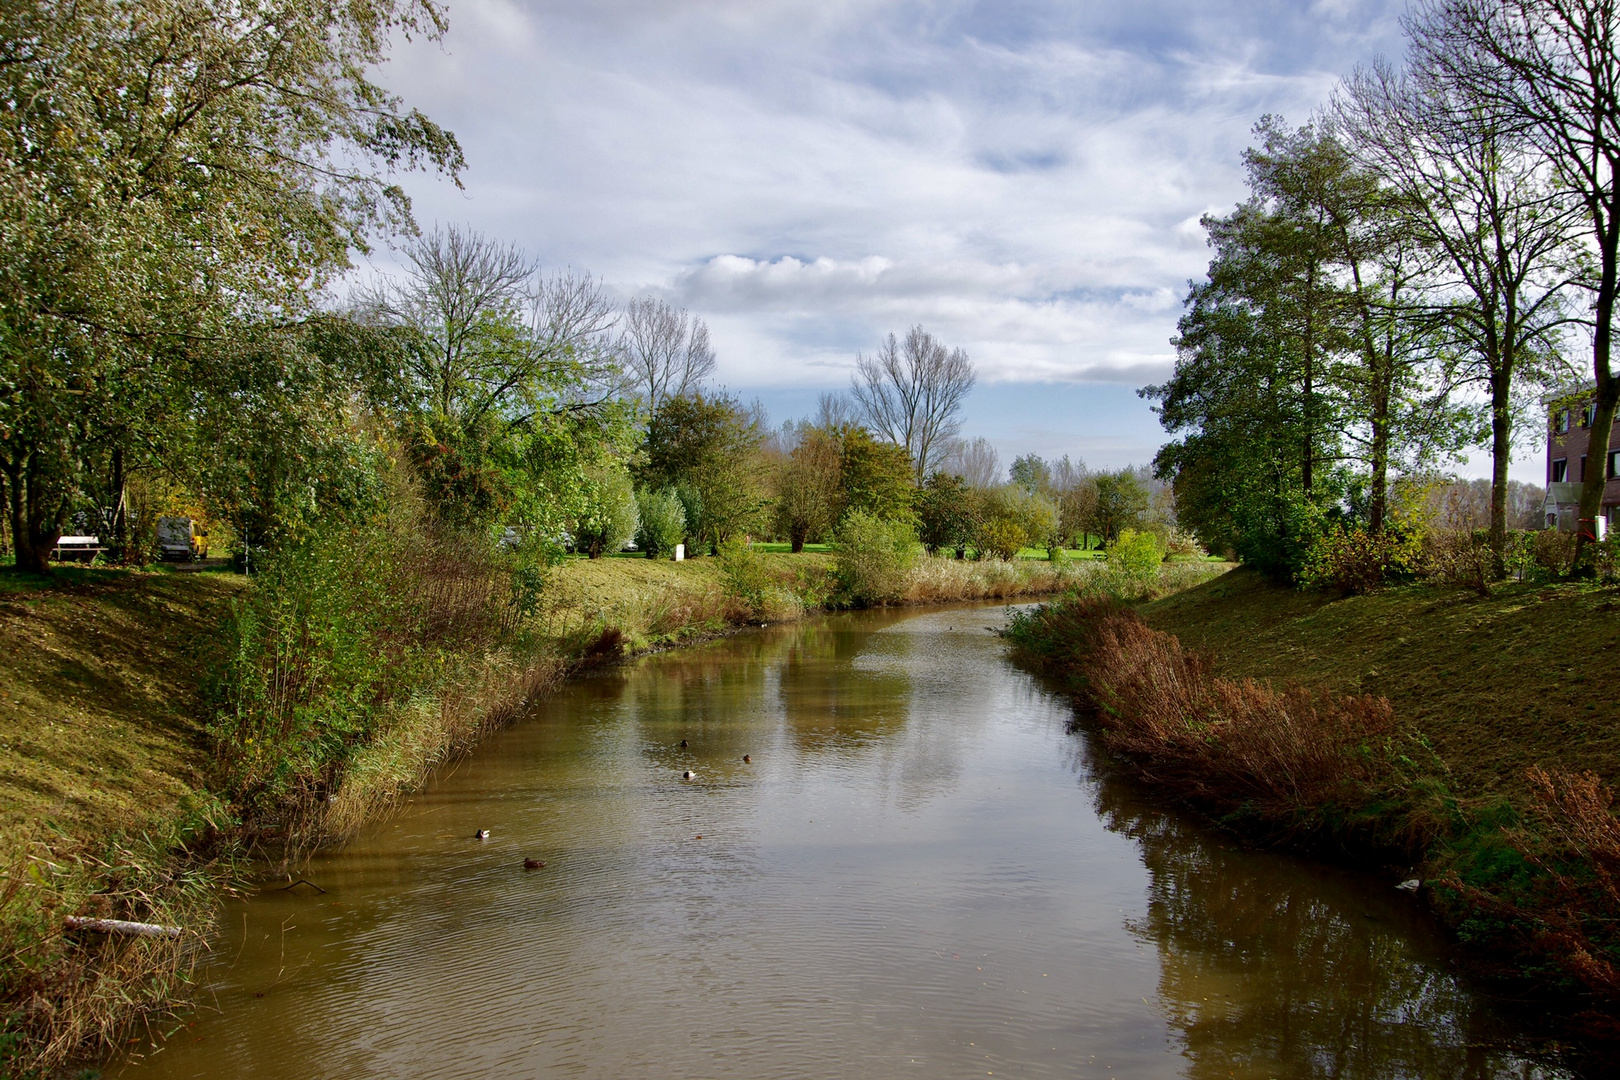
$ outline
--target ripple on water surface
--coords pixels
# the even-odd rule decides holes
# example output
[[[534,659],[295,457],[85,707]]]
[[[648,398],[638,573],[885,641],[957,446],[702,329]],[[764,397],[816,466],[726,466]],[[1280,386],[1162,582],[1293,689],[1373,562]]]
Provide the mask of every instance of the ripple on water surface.
[[[207,1010],[122,1074],[133,1077],[786,1077],[807,1076],[1320,1077],[1557,1076],[1560,1072],[1525,1055],[1510,1023],[1450,974],[1441,944],[1407,899],[1359,876],[1238,849],[1144,803],[1131,787],[1092,775],[1083,741],[1066,733],[1069,708],[1002,660],[998,608],[834,617],[655,656],[568,686],[344,850],[319,857],[301,873],[328,891],[268,891],[226,908]]]

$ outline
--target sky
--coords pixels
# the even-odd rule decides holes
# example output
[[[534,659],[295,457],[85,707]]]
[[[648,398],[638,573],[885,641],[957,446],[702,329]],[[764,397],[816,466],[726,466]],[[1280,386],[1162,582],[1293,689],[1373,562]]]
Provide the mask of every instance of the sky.
[[[746,400],[759,398],[775,421],[811,414],[820,392],[847,388],[856,356],[916,323],[972,356],[980,381],[965,405],[964,435],[990,438],[1006,463],[1019,453],[1077,457],[1096,469],[1146,463],[1166,437],[1137,388],[1167,376],[1182,297],[1209,262],[1199,216],[1227,210],[1245,195],[1241,158],[1255,120],[1269,112],[1303,123],[1357,64],[1401,54],[1401,0],[1210,0],[917,2],[912,0],[448,0],[450,31],[442,41],[402,42],[380,74],[384,84],[456,134],[468,156],[462,189],[431,175],[405,178],[419,223],[465,225],[518,244],[549,268],[591,272],[619,296],[659,295],[709,323],[718,357],[717,382]],[[394,257],[384,248],[372,257],[379,270]]]

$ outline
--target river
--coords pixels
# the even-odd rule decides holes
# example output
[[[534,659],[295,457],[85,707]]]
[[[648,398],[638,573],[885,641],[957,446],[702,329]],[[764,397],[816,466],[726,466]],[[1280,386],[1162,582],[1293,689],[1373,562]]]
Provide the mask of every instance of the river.
[[[1503,1011],[1456,975],[1446,943],[1414,900],[1379,879],[1238,847],[1093,769],[1084,737],[1068,733],[1070,705],[1004,660],[1002,606],[833,616],[652,656],[571,683],[345,848],[313,859],[292,891],[270,886],[227,906],[199,1010],[166,1039],[109,1071],[134,1078],[923,1077],[1563,1077]]]

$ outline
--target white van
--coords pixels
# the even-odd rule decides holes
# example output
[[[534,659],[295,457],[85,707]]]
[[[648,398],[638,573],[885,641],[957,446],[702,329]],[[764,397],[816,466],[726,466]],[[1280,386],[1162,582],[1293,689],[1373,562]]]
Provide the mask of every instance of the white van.
[[[156,524],[156,535],[160,558],[164,561],[174,560],[189,562],[205,558],[208,553],[207,533],[199,530],[195,519],[180,517],[159,517]]]

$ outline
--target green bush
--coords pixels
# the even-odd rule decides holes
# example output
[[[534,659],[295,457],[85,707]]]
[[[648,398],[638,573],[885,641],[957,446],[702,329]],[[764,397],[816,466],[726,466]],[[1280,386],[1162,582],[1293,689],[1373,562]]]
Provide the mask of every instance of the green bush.
[[[1149,532],[1124,529],[1104,554],[1105,565],[1108,571],[1129,580],[1145,582],[1156,578],[1165,556],[1156,536]]]
[[[979,530],[978,545],[982,553],[1004,561],[1013,559],[1029,540],[1027,533],[1021,522],[1005,517],[996,517],[986,522]]]
[[[1358,526],[1337,525],[1324,531],[1311,547],[1298,576],[1299,587],[1309,589],[1337,589],[1346,596],[1371,592],[1386,584],[1408,579],[1421,568],[1423,561],[1422,543],[1418,535],[1390,529],[1380,533],[1370,533]]]
[[[841,592],[848,602],[858,606],[868,606],[899,598],[904,593],[908,574],[914,564],[917,553],[917,542],[910,524],[885,520],[860,511],[854,511],[846,515],[837,532],[833,546],[835,569]]]
[[[645,552],[649,559],[672,555],[676,547],[684,541],[687,529],[685,510],[675,489],[666,488],[661,490],[640,492],[637,497],[639,525],[635,538],[638,547]]]
[[[752,545],[739,538],[733,538],[722,543],[719,549],[722,576],[728,596],[734,600],[748,617],[758,617],[765,609],[774,592],[778,591],[765,557],[753,549]]]

